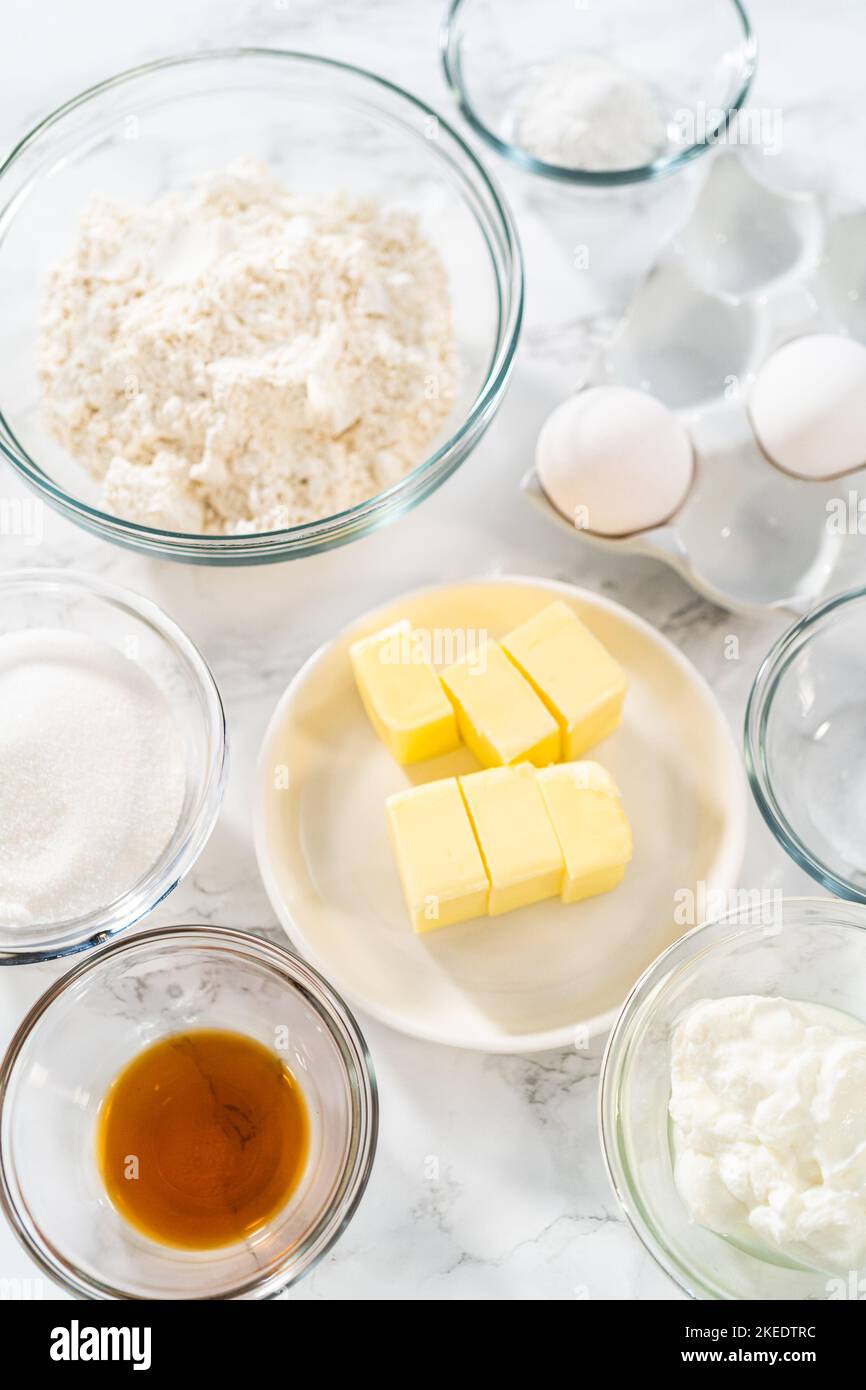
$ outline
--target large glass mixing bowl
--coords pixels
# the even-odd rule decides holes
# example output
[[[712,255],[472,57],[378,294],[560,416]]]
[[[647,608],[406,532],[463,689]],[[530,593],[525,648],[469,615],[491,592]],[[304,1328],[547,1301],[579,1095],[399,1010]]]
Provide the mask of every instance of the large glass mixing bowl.
[[[399,88],[367,72],[319,57],[275,50],[237,49],[170,59],[125,72],[86,91],[50,115],[23,139],[0,167],[0,353],[0,449],[16,470],[62,515],[116,543],[160,557],[210,564],[249,564],[304,556],[350,541],[399,516],[436,489],[469,455],[497,412],[511,368],[520,328],[523,297],[522,260],[513,220],[496,187],[465,143],[432,110]],[[96,193],[144,204],[170,192],[185,191],[201,173],[220,169],[239,157],[265,162],[281,182],[300,194],[343,192],[412,210],[442,257],[449,277],[461,374],[460,388],[452,412],[424,459],[406,476],[368,501],[314,523],[253,535],[205,536],[153,529],[101,511],[97,483],[50,435],[41,419],[37,357],[40,310],[46,272],[73,244],[78,217]]]

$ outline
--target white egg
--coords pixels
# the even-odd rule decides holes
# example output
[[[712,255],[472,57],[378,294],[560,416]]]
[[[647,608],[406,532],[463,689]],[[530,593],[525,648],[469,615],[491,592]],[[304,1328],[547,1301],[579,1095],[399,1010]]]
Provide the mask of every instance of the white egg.
[[[536,468],[541,486],[552,504],[577,527],[606,537],[624,536],[662,525],[679,509],[689,492],[695,467],[691,440],[677,417],[657,399],[643,392],[622,387],[590,387],[569,398],[553,411],[540,431],[536,452]]]
[[[791,474],[808,479],[832,478],[866,465],[866,347],[852,339],[830,334],[810,334],[785,343],[768,358],[759,372],[749,400],[749,413],[757,442],[769,460]]]

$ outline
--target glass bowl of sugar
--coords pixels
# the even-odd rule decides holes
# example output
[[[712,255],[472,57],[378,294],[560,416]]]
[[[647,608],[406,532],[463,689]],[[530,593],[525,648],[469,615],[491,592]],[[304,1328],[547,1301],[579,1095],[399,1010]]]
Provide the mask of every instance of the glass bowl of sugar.
[[[537,0],[530,6],[515,0],[452,0],[442,31],[441,49],[446,78],[463,117],[488,144],[517,167],[564,185],[603,188],[645,182],[681,168],[725,138],[748,94],[756,66],[756,43],[740,0],[695,0],[686,6],[674,0],[609,0],[591,4],[581,0]]]
[[[105,942],[150,913],[177,885],[198,858],[216,822],[227,772],[225,719],[218,689],[206,662],[188,637],[152,602],[97,579],[45,569],[13,571],[0,577],[0,964],[28,964],[58,958]]]

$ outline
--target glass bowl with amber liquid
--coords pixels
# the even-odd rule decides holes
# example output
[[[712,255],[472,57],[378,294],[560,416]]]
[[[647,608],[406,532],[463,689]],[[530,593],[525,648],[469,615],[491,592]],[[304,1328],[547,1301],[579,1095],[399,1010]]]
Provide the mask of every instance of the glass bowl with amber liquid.
[[[331,1247],[355,1212],[367,1183],[375,1150],[378,1111],[374,1076],[363,1037],[346,1005],[314,970],[281,945],[222,928],[170,927],[142,933],[90,956],[44,994],[18,1029],[0,1071],[0,1202],[20,1241],[48,1276],[78,1296],[100,1299],[263,1299],[294,1284]]]

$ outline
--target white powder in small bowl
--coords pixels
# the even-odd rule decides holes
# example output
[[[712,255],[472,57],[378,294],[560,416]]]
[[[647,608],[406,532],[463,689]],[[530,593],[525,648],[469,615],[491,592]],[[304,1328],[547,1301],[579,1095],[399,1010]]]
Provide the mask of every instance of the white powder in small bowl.
[[[142,667],[105,642],[78,633],[46,628],[0,635],[0,921],[10,927],[66,921],[108,906],[142,879],[163,854],[177,826],[185,796],[186,760],[182,735],[165,696]]]
[[[650,87],[640,76],[608,60],[587,55],[568,55],[534,67],[516,105],[516,142],[540,161],[556,166],[592,172],[610,172],[643,167],[659,157],[668,141],[665,123],[657,101]]]

